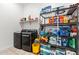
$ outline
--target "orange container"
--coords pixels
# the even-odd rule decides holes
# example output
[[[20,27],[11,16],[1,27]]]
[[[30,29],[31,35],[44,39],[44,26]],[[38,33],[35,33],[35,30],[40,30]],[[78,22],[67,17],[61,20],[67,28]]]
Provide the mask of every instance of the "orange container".
[[[48,19],[48,24],[52,24],[52,19]]]
[[[54,24],[54,16],[52,16],[52,24]]]
[[[64,23],[64,16],[59,16],[60,20],[60,23]]]
[[[50,24],[50,19],[48,19],[48,24]]]
[[[53,24],[54,22],[54,16],[51,16],[53,17],[48,19],[48,24]]]

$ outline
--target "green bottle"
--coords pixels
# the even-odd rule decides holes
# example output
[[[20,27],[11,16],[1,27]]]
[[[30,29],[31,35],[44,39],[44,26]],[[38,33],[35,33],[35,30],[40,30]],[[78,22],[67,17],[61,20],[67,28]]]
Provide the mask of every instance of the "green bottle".
[[[76,39],[74,38],[70,38],[69,41],[69,47],[74,48],[76,48]]]

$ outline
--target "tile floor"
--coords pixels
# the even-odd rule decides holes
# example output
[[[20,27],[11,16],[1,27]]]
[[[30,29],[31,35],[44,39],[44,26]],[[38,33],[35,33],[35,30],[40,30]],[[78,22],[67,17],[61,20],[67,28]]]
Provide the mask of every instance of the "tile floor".
[[[27,52],[23,50],[18,49],[11,47],[13,48],[8,48],[4,50],[2,50],[0,51],[0,55],[35,55],[33,53]]]

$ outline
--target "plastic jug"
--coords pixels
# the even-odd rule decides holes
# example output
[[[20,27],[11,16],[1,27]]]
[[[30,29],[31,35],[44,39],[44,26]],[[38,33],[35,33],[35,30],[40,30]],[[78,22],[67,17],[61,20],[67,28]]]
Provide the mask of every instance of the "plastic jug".
[[[33,43],[32,46],[32,51],[34,54],[38,54],[40,50],[40,44],[38,43]]]

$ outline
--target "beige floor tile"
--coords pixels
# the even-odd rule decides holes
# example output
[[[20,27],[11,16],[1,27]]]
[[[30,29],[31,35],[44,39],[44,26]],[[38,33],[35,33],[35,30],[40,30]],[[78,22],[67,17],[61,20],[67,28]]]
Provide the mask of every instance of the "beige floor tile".
[[[29,52],[19,49],[14,48],[12,47],[13,48],[8,48],[4,50],[2,50],[0,51],[0,55],[35,55],[33,53]]]

